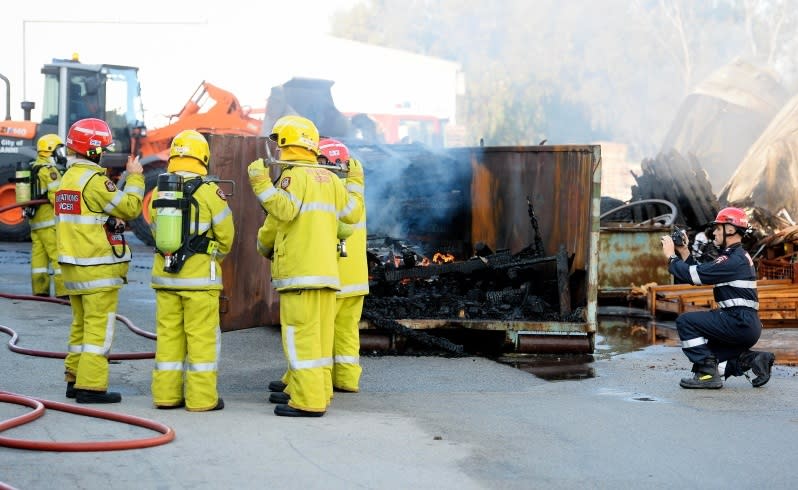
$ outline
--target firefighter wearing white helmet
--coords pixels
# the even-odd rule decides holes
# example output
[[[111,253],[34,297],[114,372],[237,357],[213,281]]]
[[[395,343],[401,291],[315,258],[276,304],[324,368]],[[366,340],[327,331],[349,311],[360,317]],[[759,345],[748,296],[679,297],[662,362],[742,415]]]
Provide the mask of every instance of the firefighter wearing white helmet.
[[[713,242],[721,251],[713,262],[699,263],[690,255],[686,239],[677,247],[670,236],[662,237],[663,254],[668,257],[669,271],[679,282],[697,285],[713,284],[713,296],[718,308],[708,311],[690,312],[684,313],[675,320],[684,353],[693,364],[693,376],[680,381],[680,387],[691,389],[718,389],[723,387],[723,377],[747,375],[754,387],[762,386],[769,381],[775,357],[771,352],[757,352],[749,350],[760,338],[762,326],[758,313],[757,276],[752,259],[742,245],[742,238],[752,231],[745,210],[729,206],[719,211],[713,223]],[[747,373],[750,369],[753,373],[753,380]]]
[[[223,287],[221,263],[232,247],[234,236],[233,216],[221,189],[207,178],[210,155],[208,142],[198,131],[186,130],[175,136],[171,145],[167,172],[159,177],[157,198],[151,203],[152,229],[157,247],[153,262],[151,285],[156,290],[156,349],[151,388],[154,406],[164,409],[183,407],[190,411],[221,410],[225,405],[217,390],[218,367],[221,338],[219,318],[219,296]]]
[[[49,202],[26,208],[25,212],[28,217],[31,231],[31,280],[33,294],[39,296],[50,296],[51,284],[53,281],[55,296],[62,297],[66,295],[57,255],[54,206],[55,193],[59,186],[63,170],[66,164],[66,150],[60,137],[55,134],[47,134],[38,139],[37,146],[37,158],[33,163],[31,169],[31,200],[45,200]],[[50,276],[50,269],[53,274],[52,282]]]
[[[280,293],[280,312],[284,353],[288,363],[288,396],[285,404],[276,404],[275,415],[308,417],[324,415],[332,396],[332,349],[335,308],[335,292],[341,289],[338,273],[338,220],[354,225],[361,218],[363,207],[362,194],[348,192],[338,178],[329,170],[317,165],[319,135],[315,125],[308,119],[298,116],[284,116],[275,123],[270,138],[277,143],[280,160],[286,162],[275,185],[271,182],[268,170],[262,158],[252,162],[248,168],[249,180],[268,216],[259,233],[259,249],[263,254],[272,256],[272,284]],[[307,166],[293,166],[294,161]]]
[[[69,296],[73,315],[65,364],[68,397],[75,397],[78,403],[113,403],[121,401],[120,393],[107,391],[109,382],[108,359],[113,337],[119,289],[125,284],[131,253],[124,239],[125,220],[135,219],[141,212],[144,189],[143,169],[137,158],[130,158],[125,168],[129,174],[123,191],[105,176],[105,169],[99,164],[102,156],[113,144],[110,127],[100,119],[89,118],[77,121],[70,128],[67,136],[68,166],[55,197],[56,229],[57,248],[66,292]]]

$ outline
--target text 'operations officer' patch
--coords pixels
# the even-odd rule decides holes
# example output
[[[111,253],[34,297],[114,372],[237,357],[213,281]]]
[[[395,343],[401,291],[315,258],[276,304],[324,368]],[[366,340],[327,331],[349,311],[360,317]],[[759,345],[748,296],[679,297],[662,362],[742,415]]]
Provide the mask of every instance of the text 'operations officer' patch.
[[[280,180],[280,186],[283,190],[287,190],[287,189],[290,185],[291,181],[291,177],[287,176]]]
[[[219,198],[226,201],[226,196],[224,193],[221,189],[222,188],[217,188],[216,192]]]
[[[114,183],[109,180],[105,182],[105,185],[106,189],[110,192],[115,192],[117,189]]]

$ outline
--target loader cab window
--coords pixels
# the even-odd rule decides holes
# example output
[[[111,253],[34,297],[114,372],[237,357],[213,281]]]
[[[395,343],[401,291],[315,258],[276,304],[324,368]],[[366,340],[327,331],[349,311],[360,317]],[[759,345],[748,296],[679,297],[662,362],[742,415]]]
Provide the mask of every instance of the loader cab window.
[[[137,71],[132,68],[113,68],[109,67],[104,69],[105,81],[105,112],[102,116],[112,129],[113,137],[115,144],[115,153],[131,154],[131,128],[143,126],[143,109],[140,94],[140,87],[138,81]]]
[[[68,118],[67,123],[68,127],[78,120],[86,118],[103,118],[104,116],[101,104],[101,87],[96,73],[87,73],[73,72],[68,78],[67,97]]]

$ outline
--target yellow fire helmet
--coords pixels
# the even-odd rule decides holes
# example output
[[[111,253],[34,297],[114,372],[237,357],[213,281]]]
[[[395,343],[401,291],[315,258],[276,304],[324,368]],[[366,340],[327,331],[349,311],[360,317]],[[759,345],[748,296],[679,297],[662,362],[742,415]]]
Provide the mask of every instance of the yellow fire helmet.
[[[48,156],[53,153],[58,146],[63,146],[64,144],[61,138],[56,134],[45,134],[38,139],[37,146],[37,151],[40,153],[46,153]]]
[[[202,175],[207,175],[208,171],[210,154],[208,142],[203,135],[194,130],[184,130],[177,134],[173,139],[171,144],[167,170],[169,172],[187,171]]]
[[[290,146],[297,146],[312,151],[315,155],[319,155],[319,132],[313,122],[306,118],[295,115],[288,115],[282,117],[275,122],[269,138],[276,142],[279,148]]]

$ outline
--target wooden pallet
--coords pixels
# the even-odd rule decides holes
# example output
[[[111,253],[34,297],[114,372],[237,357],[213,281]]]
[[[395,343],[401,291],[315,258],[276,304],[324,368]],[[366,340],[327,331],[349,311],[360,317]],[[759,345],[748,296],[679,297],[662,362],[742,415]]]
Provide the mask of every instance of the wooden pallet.
[[[798,327],[798,284],[793,283],[790,279],[758,280],[759,315],[765,327]],[[692,311],[700,311],[717,308],[712,291],[712,286],[672,285],[655,285],[649,287],[647,295],[647,305],[651,314],[655,316],[659,313],[668,313],[679,314]]]

